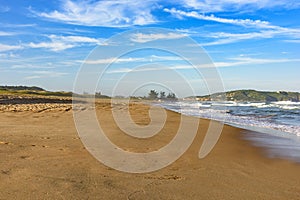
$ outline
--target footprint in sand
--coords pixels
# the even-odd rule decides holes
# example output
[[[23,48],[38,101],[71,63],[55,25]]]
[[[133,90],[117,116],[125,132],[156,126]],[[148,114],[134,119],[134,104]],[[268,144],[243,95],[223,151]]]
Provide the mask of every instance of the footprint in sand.
[[[48,137],[41,137],[41,139],[47,139],[47,140],[52,138]]]
[[[1,170],[1,174],[9,175],[11,171],[12,170]]]
[[[164,180],[181,180],[185,178],[172,174],[169,175],[159,176],[151,176],[145,177],[145,179],[149,179]]]
[[[26,159],[30,158],[30,156],[26,155],[20,156],[21,159]]]
[[[47,148],[50,146],[44,145],[43,145],[40,147]],[[34,144],[30,145],[33,147],[37,147],[38,146]]]
[[[13,143],[8,142],[0,141],[0,145],[9,145]]]

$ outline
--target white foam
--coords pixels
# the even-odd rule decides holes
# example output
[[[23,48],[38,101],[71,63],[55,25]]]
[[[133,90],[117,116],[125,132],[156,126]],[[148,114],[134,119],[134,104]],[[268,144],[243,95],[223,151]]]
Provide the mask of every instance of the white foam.
[[[277,102],[272,102],[272,104],[286,105],[300,105],[300,102],[285,101],[279,101]]]
[[[230,114],[228,109],[225,107],[237,106],[242,108],[248,106],[260,108],[264,108],[266,107],[271,108],[273,107],[287,110],[296,109],[300,109],[300,102],[296,104],[299,106],[295,106],[294,102],[277,102],[269,104],[263,103],[247,103],[225,102],[211,102],[210,104],[201,102],[202,103],[196,102],[174,102],[172,103],[167,103],[163,104],[164,107],[183,114],[193,116],[221,121],[227,123],[231,123],[248,126],[266,128],[294,134],[300,137],[300,126],[288,124],[282,124],[268,121],[268,116],[261,117],[254,115],[238,116]],[[220,106],[224,109],[216,109],[211,106]],[[269,116],[272,117],[272,115]]]

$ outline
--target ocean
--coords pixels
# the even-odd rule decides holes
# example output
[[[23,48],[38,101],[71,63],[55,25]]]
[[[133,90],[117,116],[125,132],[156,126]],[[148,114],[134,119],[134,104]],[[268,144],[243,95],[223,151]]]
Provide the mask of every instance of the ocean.
[[[171,102],[160,102],[159,105],[167,109],[186,115],[215,120],[223,122],[226,124],[249,130],[243,132],[245,138],[252,141],[255,145],[260,146],[267,147],[268,151],[268,156],[271,157],[287,158],[300,163],[300,102],[280,101],[282,102],[232,102],[228,101],[224,102],[210,102],[188,101],[175,101]]]

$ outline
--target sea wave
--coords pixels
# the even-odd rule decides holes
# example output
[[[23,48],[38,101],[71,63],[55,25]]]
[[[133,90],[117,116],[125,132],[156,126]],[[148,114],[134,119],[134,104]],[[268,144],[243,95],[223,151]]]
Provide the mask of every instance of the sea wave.
[[[300,137],[300,103],[298,102],[280,101],[282,102],[269,102],[265,103],[261,102],[213,102],[181,101],[176,102],[161,102],[160,105],[167,109],[169,109],[182,114],[221,121],[228,124],[246,127],[258,128],[262,128],[270,130],[279,131],[296,135]]]

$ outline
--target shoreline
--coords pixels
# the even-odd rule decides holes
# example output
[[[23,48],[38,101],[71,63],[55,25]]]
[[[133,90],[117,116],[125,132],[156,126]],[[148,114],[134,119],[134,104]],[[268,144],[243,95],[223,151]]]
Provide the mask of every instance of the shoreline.
[[[191,146],[179,159],[169,166],[158,171],[145,174],[130,174],[117,171],[102,164],[87,152],[77,135],[71,111],[50,109],[42,112],[27,111],[21,112],[0,112],[0,154],[1,158],[0,167],[0,176],[1,180],[0,187],[0,199],[26,198],[45,199],[83,199],[87,198],[96,199],[100,194],[103,199],[215,199],[281,199],[285,198],[296,199],[300,198],[299,172],[300,166],[290,161],[277,158],[268,158],[265,154],[265,148],[255,146],[243,138],[242,129],[226,125],[217,144],[210,154],[203,159],[198,159],[198,153],[210,120],[200,119],[198,132]],[[133,139],[122,132],[112,120],[111,108],[108,102],[99,100],[96,106],[96,112],[103,129],[107,130],[108,136],[115,144],[129,151],[147,152],[160,148],[170,141],[176,132],[181,115],[167,110],[167,121],[163,130],[156,135],[146,140],[142,139]],[[149,124],[148,106],[140,103],[133,103],[130,108],[133,120],[140,125],[145,125]]]
[[[174,110],[181,113],[202,118],[206,118],[215,120],[220,121],[226,121],[228,124],[248,129],[252,127],[252,129],[256,127],[254,131],[263,132],[271,132],[267,130],[275,130],[272,132],[278,132],[280,131],[288,134],[292,134],[296,135],[300,137],[299,114],[300,108],[298,103],[296,104],[292,102],[266,102],[262,103],[246,102],[232,102],[228,101],[224,102],[210,102],[207,106],[206,102],[190,102],[180,101],[176,103],[170,103],[166,102],[161,103],[162,107],[169,109]]]
[[[200,116],[197,114],[187,114],[184,112],[182,113],[178,110],[172,108],[168,108],[168,106],[158,104],[154,104],[163,108],[177,113],[202,119],[210,120],[222,123],[225,125],[231,126],[245,131],[242,132],[249,133],[245,137],[245,139],[251,142],[253,146],[264,147],[268,153],[266,155],[267,157],[272,158],[276,158],[276,157],[298,163],[300,163],[300,138],[298,134],[293,133],[275,129],[244,124],[235,123],[230,121],[226,121],[226,117],[225,116],[222,122],[220,119],[218,119]]]

